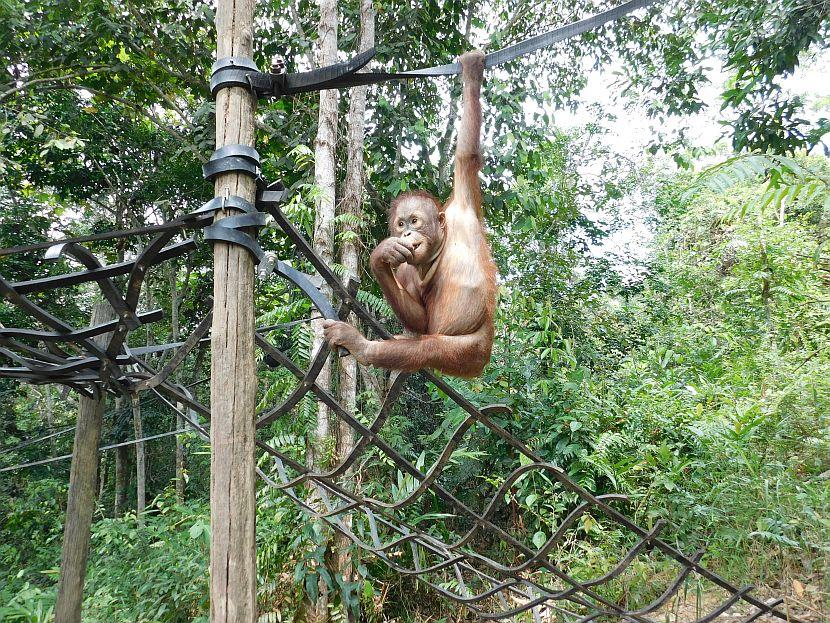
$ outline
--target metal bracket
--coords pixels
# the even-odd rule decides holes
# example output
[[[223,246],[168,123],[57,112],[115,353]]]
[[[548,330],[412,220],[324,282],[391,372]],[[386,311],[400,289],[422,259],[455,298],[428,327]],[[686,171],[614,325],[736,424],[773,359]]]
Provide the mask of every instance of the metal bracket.
[[[288,191],[280,181],[276,181],[269,184],[263,189],[259,193],[256,200],[257,208],[264,207],[275,206],[284,202],[288,195]]]

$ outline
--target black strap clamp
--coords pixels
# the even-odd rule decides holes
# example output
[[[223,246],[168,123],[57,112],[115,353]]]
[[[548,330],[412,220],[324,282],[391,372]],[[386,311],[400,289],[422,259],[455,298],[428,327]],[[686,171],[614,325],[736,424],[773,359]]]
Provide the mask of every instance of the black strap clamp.
[[[249,228],[260,228],[266,224],[267,214],[257,211],[254,205],[242,197],[235,195],[228,195],[213,198],[191,214],[191,216],[230,209],[240,210],[242,213],[223,218],[204,229],[204,240],[209,241],[221,241],[242,246],[252,254],[255,264],[259,264],[264,256],[264,252],[253,236],[242,230]]]
[[[260,72],[254,61],[249,58],[232,56],[219,59],[213,64],[210,82],[211,95],[215,98],[218,91],[223,88],[236,87],[248,88],[256,98],[261,98],[275,95],[275,80],[278,75]]]
[[[214,151],[207,163],[203,165],[203,175],[205,179],[213,181],[217,176],[225,173],[234,172],[247,175],[256,179],[260,174],[260,159],[257,150],[250,146],[238,144],[230,144]]]
[[[355,74],[358,70],[364,67],[375,55],[375,49],[371,48],[346,61],[310,71],[290,74],[285,73],[284,61],[277,61],[272,68],[270,73],[261,72],[251,58],[232,56],[224,57],[216,61],[212,67],[210,86],[211,93],[214,98],[220,89],[234,87],[247,88],[258,99],[273,97],[278,98],[286,95],[366,84],[393,79],[399,74]],[[399,77],[411,77],[401,73]]]

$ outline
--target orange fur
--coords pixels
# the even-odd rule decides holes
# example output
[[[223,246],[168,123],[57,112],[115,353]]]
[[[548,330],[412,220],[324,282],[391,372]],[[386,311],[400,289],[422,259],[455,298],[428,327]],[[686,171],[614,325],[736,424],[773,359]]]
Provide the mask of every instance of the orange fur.
[[[493,345],[497,270],[492,258],[483,222],[482,199],[478,176],[482,163],[480,148],[481,111],[480,90],[483,68],[483,53],[475,52],[462,56],[464,105],[457,143],[453,191],[443,208],[433,195],[423,191],[411,191],[398,196],[390,205],[390,233],[394,234],[399,211],[407,218],[407,214],[420,216],[426,222],[410,235],[427,249],[442,249],[433,263],[422,263],[421,259],[400,264],[395,273],[380,257],[387,257],[397,265],[402,259],[394,260],[396,251],[386,254],[401,238],[391,238],[381,243],[373,253],[372,268],[386,298],[405,327],[418,335],[370,342],[345,323],[332,323],[326,333],[333,345],[343,345],[365,363],[390,369],[413,371],[424,368],[436,368],[447,374],[468,378],[478,376],[489,361]]]

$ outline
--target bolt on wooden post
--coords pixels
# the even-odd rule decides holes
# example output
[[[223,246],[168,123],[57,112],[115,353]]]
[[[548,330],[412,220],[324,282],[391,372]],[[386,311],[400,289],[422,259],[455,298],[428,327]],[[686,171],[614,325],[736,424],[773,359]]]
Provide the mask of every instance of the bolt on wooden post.
[[[214,245],[214,315],[212,331],[211,400],[211,550],[210,576],[211,623],[254,623],[256,618],[255,597],[256,579],[255,558],[255,469],[254,454],[256,382],[254,352],[254,265],[250,254],[245,248],[217,241]],[[254,116],[256,100],[248,89],[235,87],[220,89],[216,95],[216,149],[231,144],[255,145]],[[252,58],[254,0],[219,0],[216,15],[217,41],[217,58],[232,56]],[[215,179],[215,196],[237,195],[254,203],[257,184],[251,177],[234,172],[221,175]],[[230,215],[224,212],[217,213],[216,220]]]

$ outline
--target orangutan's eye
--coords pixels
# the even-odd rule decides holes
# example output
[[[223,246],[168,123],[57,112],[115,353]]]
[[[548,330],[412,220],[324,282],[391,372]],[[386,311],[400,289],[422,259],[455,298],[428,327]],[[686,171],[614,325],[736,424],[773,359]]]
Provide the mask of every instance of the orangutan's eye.
[[[418,221],[419,220],[415,217],[414,216],[411,220],[412,225],[417,225]]]
[[[398,226],[402,228],[404,225],[404,221],[402,220],[398,222]]]

